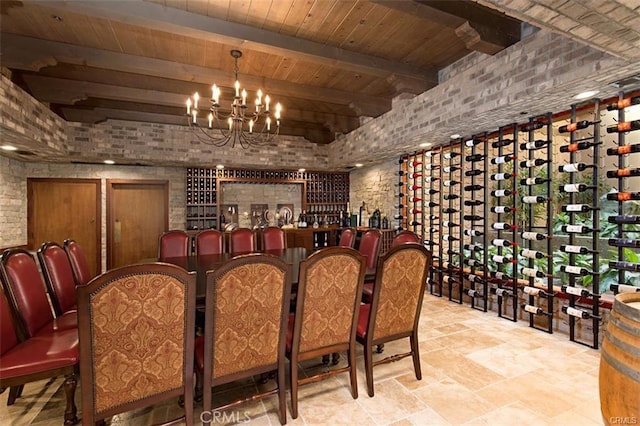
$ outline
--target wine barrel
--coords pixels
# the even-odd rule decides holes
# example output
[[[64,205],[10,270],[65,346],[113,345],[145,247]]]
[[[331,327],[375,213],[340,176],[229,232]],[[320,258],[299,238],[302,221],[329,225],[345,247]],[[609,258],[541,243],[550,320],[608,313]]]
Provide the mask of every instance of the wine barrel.
[[[621,293],[616,296],[608,325],[603,340],[599,372],[599,386],[601,410],[605,424],[621,424],[640,423],[640,293]]]

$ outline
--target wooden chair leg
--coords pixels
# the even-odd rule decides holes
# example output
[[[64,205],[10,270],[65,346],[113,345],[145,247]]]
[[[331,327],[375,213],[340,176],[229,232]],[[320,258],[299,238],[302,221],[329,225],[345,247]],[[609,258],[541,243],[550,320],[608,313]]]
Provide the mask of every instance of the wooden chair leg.
[[[410,337],[410,342],[411,348],[414,367],[415,372],[417,380],[421,380],[422,376],[421,375],[421,369],[419,353],[417,334],[413,333]]]
[[[66,404],[64,416],[64,425],[74,425],[78,423],[77,413],[77,409],[75,403],[75,395],[77,384],[75,374],[70,374],[65,376],[65,380],[63,385],[64,391],[66,398]]]
[[[384,344],[381,344],[377,345],[377,347],[376,352],[380,354],[381,353],[383,352],[384,348]]]
[[[297,363],[292,359],[290,362],[290,382],[291,380],[290,388],[291,396],[292,414],[292,418],[295,419],[298,417],[298,367]]]
[[[351,390],[353,399],[357,399],[358,397],[357,379],[356,358],[355,351],[353,347],[349,348],[347,356],[349,365],[349,371],[351,386]]]
[[[338,365],[340,358],[340,354],[338,353],[333,353],[332,356],[332,365]]]
[[[10,387],[7,402],[7,406],[10,406],[14,404],[16,399],[20,396],[22,387],[24,387],[21,385],[17,385],[19,386],[14,386]]]
[[[322,364],[326,366],[329,365],[330,361],[330,355],[323,355],[322,358]]]
[[[365,367],[367,387],[367,392],[370,397],[374,397],[373,374],[373,358],[372,354],[373,348],[369,345],[365,345],[364,351],[365,353]]]
[[[196,368],[195,375],[196,379],[195,388],[194,400],[197,402],[201,402],[203,397],[203,373],[201,372]]]
[[[277,373],[278,392],[279,412],[279,418],[281,425],[285,425],[287,420],[286,409],[286,385],[284,360],[280,362]]]

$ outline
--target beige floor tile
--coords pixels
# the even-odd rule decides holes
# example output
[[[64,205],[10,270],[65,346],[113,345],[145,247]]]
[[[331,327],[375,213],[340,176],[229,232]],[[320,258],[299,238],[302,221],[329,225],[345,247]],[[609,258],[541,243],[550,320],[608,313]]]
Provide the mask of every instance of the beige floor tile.
[[[514,377],[521,375],[545,366],[544,361],[533,356],[528,352],[516,347],[511,343],[505,343],[469,353],[465,356],[471,360],[502,376],[507,378]]]
[[[539,415],[530,409],[524,404],[520,402],[501,407],[482,416],[476,418],[464,424],[466,426],[486,426],[507,425],[530,426],[553,426],[556,424],[550,422],[544,417]]]
[[[430,407],[424,410],[411,416],[403,420],[410,422],[409,424],[419,426],[448,426],[452,425]]]
[[[470,390],[477,390],[498,382],[504,379],[504,377],[467,358],[463,355],[455,351],[447,349],[432,352],[423,360],[429,367],[440,371],[436,374],[443,374],[461,384]]]
[[[373,417],[377,424],[388,424],[416,413],[424,409],[426,405],[394,379],[374,383],[375,396],[371,397],[365,396],[358,399],[358,403],[369,415]]]

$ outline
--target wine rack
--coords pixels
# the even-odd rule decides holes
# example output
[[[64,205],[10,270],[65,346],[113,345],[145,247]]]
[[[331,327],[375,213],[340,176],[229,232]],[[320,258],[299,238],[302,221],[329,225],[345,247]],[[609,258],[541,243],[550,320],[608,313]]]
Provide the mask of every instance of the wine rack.
[[[408,176],[410,184],[409,193],[411,196],[408,203],[410,207],[408,211],[408,218],[407,229],[411,230],[417,235],[422,236],[423,232],[423,210],[422,201],[424,197],[423,168],[423,163],[415,152],[408,162],[409,170]]]
[[[441,160],[440,149],[428,151],[423,154],[423,168],[425,175],[423,180],[426,187],[428,183],[428,201],[426,205],[429,209],[429,214],[425,216],[423,241],[426,247],[433,252],[433,261],[429,275],[429,284],[430,294],[436,294],[441,297],[442,295],[442,274],[439,268],[442,262],[442,243],[439,237],[440,236],[441,202],[440,180],[441,168]]]
[[[464,196],[463,237],[465,277],[470,286],[462,291],[470,298],[472,308],[486,312],[488,308],[488,284],[486,247],[488,230],[487,229],[488,221],[482,219],[488,216],[488,204],[485,200],[484,189],[488,187],[488,175],[486,171],[488,166],[487,147],[487,133],[481,133],[473,136],[463,144],[468,154],[464,156],[466,166],[464,172],[465,178],[463,190]]]
[[[397,222],[396,230],[408,229],[408,206],[411,198],[409,193],[408,170],[408,163],[410,160],[410,156],[403,156],[398,161],[398,169],[397,173],[398,179],[397,185],[399,189],[398,204],[396,205],[397,213],[394,217]]]
[[[599,172],[598,162],[600,145],[599,131],[600,127],[599,110],[599,101],[594,102],[593,119],[577,121],[577,105],[571,105],[571,123],[558,129],[561,134],[568,133],[567,145],[560,145],[560,152],[569,154],[569,162],[558,166],[558,172],[569,177],[568,183],[563,183],[558,186],[557,191],[568,194],[568,204],[561,206],[562,211],[569,215],[569,223],[562,226],[560,231],[568,236],[568,244],[560,246],[560,251],[568,254],[568,264],[560,265],[560,271],[568,277],[568,285],[563,285],[561,290],[569,296],[569,304],[561,307],[562,311],[569,315],[570,340],[598,349],[599,319],[599,277],[599,196],[598,192]],[[576,336],[577,321],[592,319],[593,338],[591,343],[578,340]],[[591,291],[583,282],[587,276],[591,276]],[[592,223],[592,227],[582,224],[589,219]],[[589,162],[580,162],[579,159],[590,158]],[[578,256],[583,257],[578,265]],[[579,197],[583,198],[583,203],[579,203]],[[587,171],[592,171],[591,177]]]
[[[217,200],[217,185],[218,169],[191,168],[187,168],[186,173],[186,230],[218,228]]]
[[[519,253],[526,265],[520,271],[524,280],[529,282],[522,289],[525,299],[529,298],[523,309],[529,314],[529,326],[549,333],[553,333],[553,316],[554,302],[552,240],[553,227],[550,219],[554,215],[551,201],[553,165],[552,139],[553,135],[551,112],[547,114],[530,118],[528,123],[521,125],[519,131],[527,135],[527,141],[520,144],[520,150],[524,152],[519,162],[520,172],[520,185],[522,195],[528,197],[544,197],[548,202],[542,204],[532,203],[521,203],[522,213],[520,217],[525,219],[520,227],[520,235],[521,247]],[[543,220],[537,220],[541,216]]]
[[[517,225],[515,219],[518,204],[517,189],[517,175],[516,170],[518,129],[517,125],[513,124],[499,128],[496,141],[490,142],[494,152],[490,161],[492,168],[489,178],[492,186],[490,201],[492,205],[490,212],[495,215],[496,220],[492,224],[492,237],[486,248],[498,252],[490,257],[496,268],[490,274],[497,286],[494,290],[497,296],[498,310],[499,317],[516,321],[518,308],[517,279]],[[511,302],[512,313],[508,314],[509,304],[507,300]]]
[[[463,180],[462,175],[462,140],[452,140],[447,150],[442,153],[441,176],[440,181],[441,185],[440,190],[442,194],[440,221],[440,233],[442,250],[446,245],[446,252],[441,251],[441,259],[445,259],[441,264],[443,273],[442,284],[448,287],[448,297],[451,302],[454,298],[454,287],[457,287],[457,303],[463,304],[463,285],[462,250],[462,240],[463,200],[461,188]]]
[[[607,106],[608,111],[617,111],[616,125],[607,127],[607,133],[616,136],[617,147],[608,149],[606,155],[617,157],[617,170],[607,171],[607,177],[617,178],[617,193],[607,194],[607,198],[618,202],[617,215],[608,217],[608,221],[617,225],[617,237],[609,239],[609,246],[615,247],[617,252],[617,258],[609,263],[609,267],[618,271],[618,283],[610,285],[610,290],[616,294],[622,292],[636,292],[640,291],[637,280],[630,277],[628,272],[640,272],[640,265],[629,261],[627,254],[629,250],[637,250],[640,246],[640,241],[629,237],[628,224],[640,224],[640,216],[629,214],[629,207],[626,201],[640,199],[640,193],[629,191],[631,177],[640,176],[640,169],[637,165],[639,160],[640,146],[640,120],[629,120],[627,109],[631,106],[640,104],[640,94],[636,93],[629,94],[620,93],[618,101]],[[632,159],[633,167],[629,166]]]

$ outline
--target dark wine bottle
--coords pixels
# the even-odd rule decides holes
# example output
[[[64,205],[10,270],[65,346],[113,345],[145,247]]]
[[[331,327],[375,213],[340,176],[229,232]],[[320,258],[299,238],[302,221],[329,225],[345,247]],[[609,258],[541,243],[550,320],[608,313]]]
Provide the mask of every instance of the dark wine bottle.
[[[454,186],[460,183],[460,182],[453,180],[445,180],[442,182],[443,186],[449,187]]]
[[[483,251],[483,247],[479,245],[473,244],[464,244],[463,247],[466,250],[473,252],[478,252]]]
[[[640,215],[615,215],[613,216],[609,216],[607,219],[609,223],[620,224],[640,224]]]
[[[563,305],[561,308],[562,312],[571,316],[574,317],[581,319],[587,319],[591,317],[591,313],[575,308],[571,307],[567,305]]]
[[[451,151],[446,153],[442,156],[446,159],[452,159],[460,155],[460,154],[456,152],[451,152]]]
[[[519,127],[520,131],[524,132],[536,130],[542,128],[544,125],[544,123],[540,121],[532,121],[534,122],[525,123],[520,125]]]
[[[558,131],[561,133],[573,132],[574,131],[586,128],[592,124],[594,124],[593,122],[585,120],[584,120],[573,123],[568,124],[570,125],[564,125],[559,127]]]
[[[394,174],[398,176],[403,176],[407,174],[407,172],[402,170],[398,170],[400,171],[396,171]]]
[[[484,154],[473,154],[471,155],[467,155],[465,158],[466,161],[471,162],[479,162],[484,160],[485,156]]]
[[[611,171],[607,171],[607,176],[608,178],[631,177],[640,176],[640,168],[626,168],[624,169],[619,169]]]
[[[393,208],[402,209],[406,206],[403,204],[398,204],[393,206],[395,207]]]
[[[511,178],[514,175],[510,173],[498,173],[490,175],[490,179],[495,181],[504,180]]]
[[[585,276],[589,274],[589,272],[586,268],[578,267],[580,266],[566,265],[561,265],[560,267],[560,271],[563,272],[570,274],[581,276]]]
[[[472,185],[468,185],[464,186],[464,190],[467,191],[476,191],[481,190],[485,187],[484,186],[476,184]]]
[[[524,239],[529,240],[538,240],[538,241],[547,239],[547,235],[542,233],[526,231],[521,233],[521,237]]]
[[[480,231],[472,229],[465,229],[464,231],[464,235],[469,236],[473,236],[471,237],[478,236],[482,236],[484,233]]]
[[[434,170],[439,169],[440,165],[436,164],[427,164],[423,166],[423,169],[428,170]]]
[[[411,213],[414,214],[421,214],[422,212],[422,210],[417,209],[413,208],[415,209],[411,209]]]
[[[483,220],[483,217],[478,215],[464,215],[463,218],[464,220],[469,221],[479,221]]]
[[[640,272],[640,264],[632,263],[633,262],[617,261],[611,261],[613,262],[609,262],[609,267],[612,268],[622,270],[632,271],[636,272]]]
[[[436,207],[440,205],[439,203],[434,202],[430,202],[426,205],[429,207]]]
[[[513,155],[510,154],[502,156],[493,158],[490,160],[491,164],[502,164],[507,163],[511,161],[515,158],[517,158]]]
[[[394,215],[394,219],[398,219],[400,220],[404,219],[404,216],[400,214],[396,215]]]
[[[513,140],[509,139],[504,139],[500,140],[492,142],[492,146],[493,148],[497,148],[507,146],[513,143]]]
[[[547,140],[536,140],[528,142],[520,144],[520,148],[522,150],[532,150],[541,148],[549,144],[551,142]]]
[[[422,173],[415,172],[412,174],[412,178],[414,179],[417,179],[423,176]]]
[[[426,176],[428,177],[424,177],[423,181],[426,183],[429,183],[434,182],[439,180],[440,178],[432,176]]]
[[[481,293],[477,290],[469,288],[464,288],[463,291],[465,294],[472,298],[481,298],[483,297],[482,293]],[[471,274],[466,278],[470,281],[475,281],[479,278],[475,275]]]
[[[442,237],[443,240],[448,241],[459,241],[460,239],[452,235],[448,234],[443,234]]]
[[[615,148],[608,148],[607,151],[607,155],[613,156],[617,155],[621,155],[633,153],[640,152],[640,144],[635,144],[633,145],[625,145],[619,146]]]
[[[496,197],[510,196],[510,195],[514,193],[514,192],[509,189],[502,189],[498,190],[494,190],[490,192],[490,195]]]
[[[431,195],[432,195],[440,193],[440,191],[436,189],[430,189],[426,192]]]
[[[417,202],[422,201],[422,198],[416,197],[412,197],[411,200],[413,202]]]
[[[447,166],[443,168],[443,172],[447,173],[451,173],[456,171],[460,169],[460,167],[453,165],[451,166]]]
[[[640,129],[640,120],[632,120],[634,121],[623,122],[616,124],[618,125],[608,126],[606,129],[607,133],[620,133],[632,131]]]
[[[558,168],[559,172],[564,172],[568,173],[579,172],[585,170],[588,166],[584,163],[569,163],[571,164],[560,165]]]
[[[560,152],[566,153],[570,152],[574,152],[590,148],[594,146],[594,142],[590,141],[583,141],[575,143],[574,143],[567,145],[560,146]]]
[[[442,224],[443,227],[451,228],[455,227],[459,227],[460,225],[456,223],[449,221],[443,221]]]
[[[465,176],[469,176],[469,177],[473,176],[477,176],[483,174],[484,172],[483,170],[475,169],[471,169],[473,170],[469,170],[465,171]]]
[[[640,104],[640,96],[634,96],[636,97],[632,97],[624,99],[618,101],[607,105],[606,109],[609,111],[617,110],[626,108],[630,106]]]
[[[459,212],[460,211],[454,208],[445,208],[441,210],[443,211],[442,212],[446,214],[451,214]]]
[[[564,285],[561,286],[561,291],[567,294],[568,294],[581,297],[589,297],[593,295],[590,291],[583,287],[579,287]]]
[[[451,200],[458,199],[460,196],[456,194],[447,194],[442,197],[446,200]]]
[[[617,238],[610,238],[612,239],[608,239],[608,245],[618,247],[624,247],[639,248],[640,246],[640,240],[631,239]]]
[[[548,160],[538,158],[536,159],[532,159],[520,162],[520,167],[523,168],[529,168],[543,165],[549,162]]]
[[[465,200],[464,203],[465,206],[479,206],[484,204],[484,202],[480,200]]]
[[[439,219],[439,217],[435,215],[429,215],[428,218],[429,220],[434,221]]]
[[[465,258],[463,262],[465,264],[472,267],[476,268],[481,267],[483,266],[481,262],[475,259],[473,259]]]
[[[608,193],[607,196],[607,200],[621,201],[636,200],[640,200],[640,193],[638,192],[617,192],[615,193]]]
[[[412,185],[411,188],[414,191],[418,191],[416,190],[422,189],[422,186],[416,185]]]
[[[513,209],[509,206],[493,206],[495,207],[491,207],[490,210],[493,213],[499,213],[497,214],[507,213],[511,212]]]
[[[622,284],[612,284],[611,283],[610,288],[614,293],[615,294],[623,292],[640,292],[640,287],[630,285]]]

